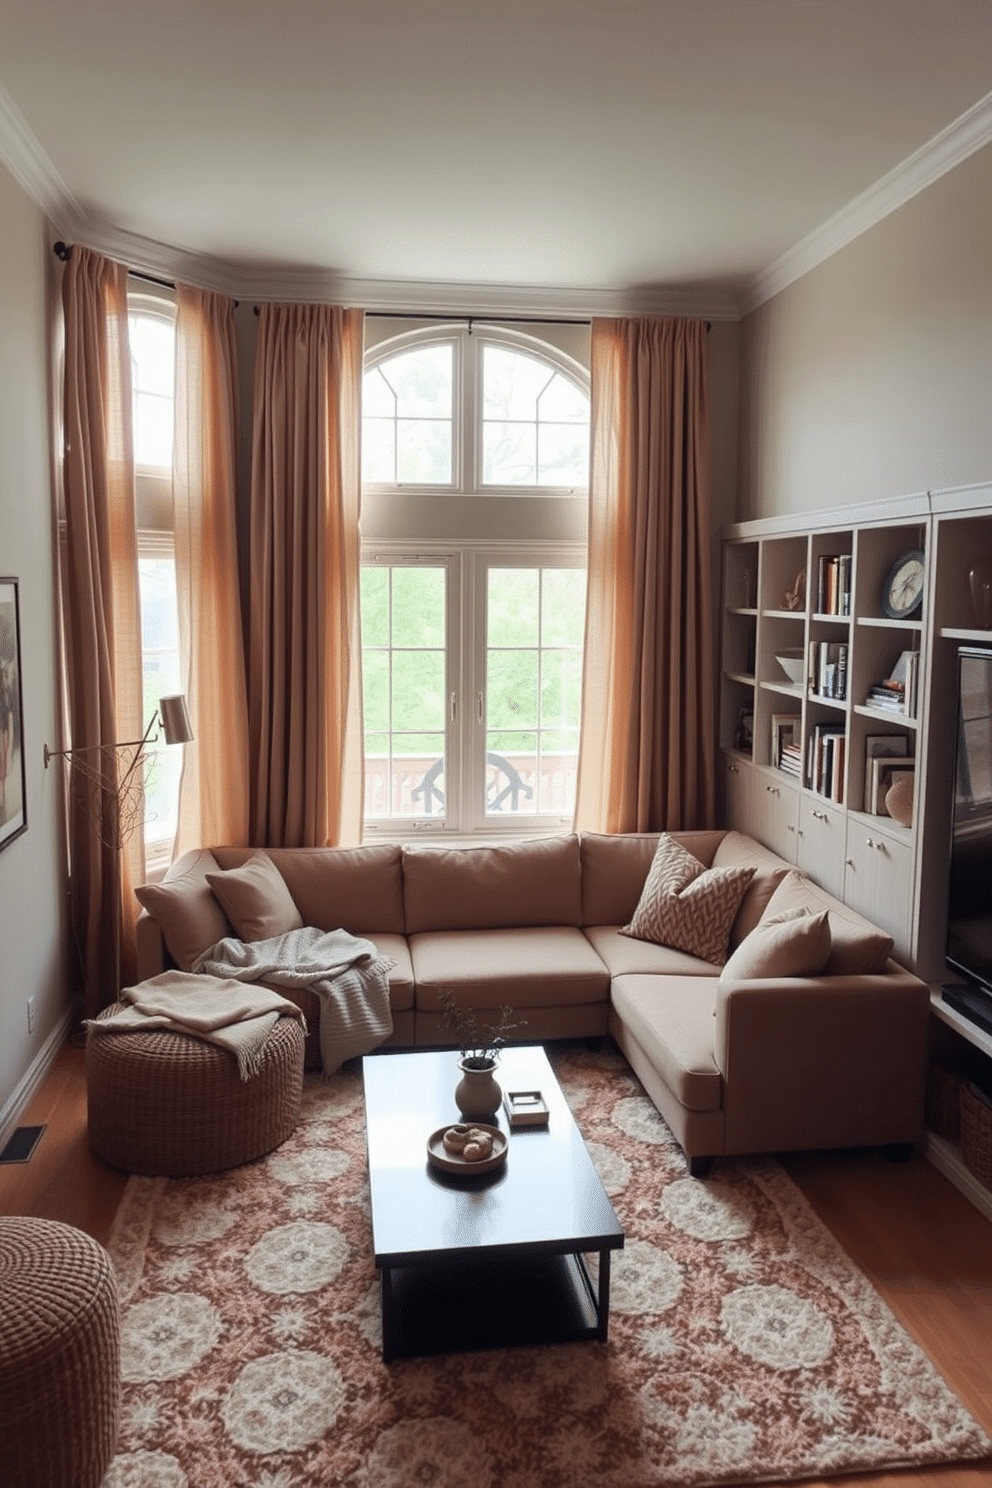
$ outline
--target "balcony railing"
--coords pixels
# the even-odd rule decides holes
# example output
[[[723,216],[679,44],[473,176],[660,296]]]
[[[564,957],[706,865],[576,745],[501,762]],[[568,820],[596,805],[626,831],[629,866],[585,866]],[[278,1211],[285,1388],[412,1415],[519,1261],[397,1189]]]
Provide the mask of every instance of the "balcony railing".
[[[574,753],[487,755],[487,814],[498,816],[545,814],[558,816],[571,815],[574,807],[578,759]],[[365,755],[365,818],[381,817],[438,818],[444,817],[444,761],[429,755],[392,756],[391,768],[389,756]]]

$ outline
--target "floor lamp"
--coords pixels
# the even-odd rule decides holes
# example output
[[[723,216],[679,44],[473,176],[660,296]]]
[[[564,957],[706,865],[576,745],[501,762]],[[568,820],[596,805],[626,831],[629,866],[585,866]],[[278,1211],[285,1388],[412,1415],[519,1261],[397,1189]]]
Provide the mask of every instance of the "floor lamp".
[[[52,757],[67,757],[70,763],[70,789],[93,823],[101,841],[108,847],[120,850],[142,817],[144,806],[144,769],[147,745],[159,742],[157,728],[160,724],[167,745],[189,743],[194,737],[184,694],[162,697],[141,739],[114,744],[55,749],[44,746],[44,760],[46,769]]]

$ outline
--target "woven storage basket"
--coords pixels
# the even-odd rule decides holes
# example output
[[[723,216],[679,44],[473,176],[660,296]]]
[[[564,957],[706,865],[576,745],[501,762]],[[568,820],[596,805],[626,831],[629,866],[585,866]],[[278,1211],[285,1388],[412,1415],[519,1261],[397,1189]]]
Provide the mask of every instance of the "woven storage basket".
[[[960,1134],[962,1159],[969,1171],[985,1186],[992,1189],[992,1102],[984,1096],[969,1082],[962,1082],[960,1093]]]
[[[120,1402],[120,1352],[118,1291],[109,1255],[92,1237],[60,1222],[18,1216],[0,1218],[0,1482],[7,1488],[99,1488],[116,1447]]]
[[[925,1121],[927,1128],[939,1136],[953,1142],[959,1141],[960,1133],[960,1089],[962,1082],[960,1077],[938,1065],[931,1063],[927,1075]]]
[[[232,1053],[195,1037],[165,1030],[105,1034],[91,1026],[86,1051],[89,1144],[109,1166],[131,1173],[177,1177],[192,1176],[228,1169],[265,1155],[292,1134],[298,1122],[302,1093],[305,1037],[301,1021],[294,1017],[280,1017],[267,1038],[259,1072],[241,1081]],[[117,1003],[101,1017],[118,1010]]]

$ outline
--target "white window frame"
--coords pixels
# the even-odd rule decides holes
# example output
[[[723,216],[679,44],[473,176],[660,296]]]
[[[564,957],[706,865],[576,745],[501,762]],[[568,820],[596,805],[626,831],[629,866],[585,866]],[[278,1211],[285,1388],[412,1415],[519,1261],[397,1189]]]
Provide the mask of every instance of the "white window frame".
[[[428,543],[413,544],[398,540],[363,543],[362,563],[407,566],[422,564],[445,567],[447,571],[446,645],[447,649],[445,747],[445,812],[443,816],[365,818],[365,839],[413,840],[431,836],[452,840],[476,841],[551,834],[572,829],[572,815],[545,813],[513,813],[503,817],[485,814],[486,671],[487,653],[486,621],[487,575],[489,567],[586,568],[585,544],[573,542],[507,543],[501,541]]]
[[[588,486],[514,485],[482,484],[483,441],[481,436],[483,411],[482,356],[485,345],[510,348],[549,364],[589,394],[589,371],[562,350],[534,336],[495,325],[474,322],[470,324],[438,325],[409,332],[376,345],[366,356],[365,373],[394,356],[421,345],[453,344],[452,450],[452,481],[445,483],[364,482],[363,490],[370,494],[386,494],[397,491],[428,494],[447,493],[469,497],[546,498],[585,496]],[[466,417],[463,410],[473,410],[472,417]]]

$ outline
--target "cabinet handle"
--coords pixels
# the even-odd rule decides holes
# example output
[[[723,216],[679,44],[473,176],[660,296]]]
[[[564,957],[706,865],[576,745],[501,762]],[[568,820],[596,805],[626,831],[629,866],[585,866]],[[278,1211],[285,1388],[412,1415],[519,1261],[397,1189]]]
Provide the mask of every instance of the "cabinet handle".
[[[866,846],[869,848],[874,848],[876,844],[875,844],[874,840],[869,837],[866,840]]]
[[[739,767],[731,763],[728,767],[729,773],[739,773]]]
[[[765,788],[767,793],[777,795],[780,793],[778,788],[767,784]]]
[[[853,868],[855,867],[855,863],[851,858],[847,858],[845,861],[846,866]]]
[[[811,814],[815,820],[825,821],[828,819],[826,813],[818,810],[813,810]]]

